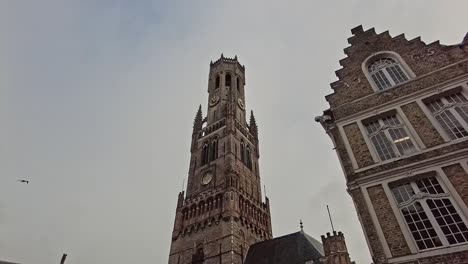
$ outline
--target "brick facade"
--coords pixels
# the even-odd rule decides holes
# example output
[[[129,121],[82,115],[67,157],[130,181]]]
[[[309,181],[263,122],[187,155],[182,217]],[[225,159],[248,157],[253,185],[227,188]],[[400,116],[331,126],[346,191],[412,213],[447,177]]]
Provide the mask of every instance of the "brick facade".
[[[431,147],[445,143],[444,139],[440,135],[431,123],[428,118],[421,109],[416,102],[413,102],[408,104],[401,106],[401,108],[411,124],[417,132],[422,141],[427,148]]]
[[[331,84],[333,93],[325,97],[331,107],[317,118],[334,143],[346,177],[349,192],[352,197],[375,263],[402,262],[412,263],[417,260],[421,263],[466,263],[468,248],[463,242],[448,243],[442,230],[436,233],[442,245],[420,250],[408,222],[413,220],[404,217],[400,210],[419,201],[425,202],[425,197],[437,198],[415,182],[431,170],[433,179],[438,183],[450,182],[453,188],[443,188],[444,200],[457,205],[456,214],[462,215],[467,211],[468,195],[468,174],[460,164],[468,161],[468,136],[461,131],[455,140],[449,138],[450,129],[459,131],[468,130],[468,121],[462,118],[461,108],[464,103],[451,104],[444,101],[441,110],[432,110],[426,105],[447,95],[458,92],[468,100],[468,55],[457,46],[442,45],[438,42],[426,44],[419,37],[408,41],[403,34],[394,37],[388,32],[376,33],[374,29],[365,30],[360,26],[351,30],[353,36],[348,39],[350,46],[343,50],[347,57],[339,61],[342,68],[336,71],[338,80]],[[411,189],[406,204],[386,195],[385,188],[393,188],[397,182]],[[447,117],[440,117],[443,111],[450,111],[458,123],[451,128],[439,122],[446,122]],[[426,206],[421,208],[427,214],[432,225],[440,225],[432,211]],[[369,135],[364,127],[370,120],[378,122],[374,132]],[[394,115],[400,122],[396,125],[381,119]],[[385,65],[372,72],[370,66],[379,61],[385,61]],[[388,66],[390,62],[399,66]],[[454,188],[458,195],[450,192]],[[464,215],[463,219],[468,219],[468,215]]]
[[[382,185],[377,185],[368,188],[368,193],[372,203],[373,209],[375,212],[379,223],[381,227],[386,240],[388,241],[388,245],[391,252],[393,256],[397,257],[407,255],[411,253],[409,248],[405,240],[402,232],[391,207],[387,196]]]

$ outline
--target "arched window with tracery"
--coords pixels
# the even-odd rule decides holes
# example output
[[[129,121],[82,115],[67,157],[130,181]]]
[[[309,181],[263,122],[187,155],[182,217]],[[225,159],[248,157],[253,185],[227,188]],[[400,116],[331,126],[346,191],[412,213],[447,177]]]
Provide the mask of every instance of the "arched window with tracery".
[[[207,142],[203,145],[202,152],[202,165],[204,165],[208,163],[209,163],[209,151],[210,147],[208,146],[210,146],[208,142]]]
[[[211,150],[210,161],[214,161],[213,160],[217,159],[218,155],[218,139],[216,138],[212,141],[211,146]]]
[[[229,74],[228,73],[225,77],[225,85],[226,87],[230,87],[231,85],[231,75]]]
[[[378,91],[387,89],[409,80],[413,74],[407,65],[406,65],[398,54],[391,52],[384,52],[386,53],[379,54],[367,60],[363,66],[364,70],[367,71],[368,76],[373,85],[372,86]]]

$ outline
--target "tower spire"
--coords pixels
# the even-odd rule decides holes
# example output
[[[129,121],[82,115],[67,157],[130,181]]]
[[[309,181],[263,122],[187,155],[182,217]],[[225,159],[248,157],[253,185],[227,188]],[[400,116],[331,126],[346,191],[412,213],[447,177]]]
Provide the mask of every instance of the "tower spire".
[[[249,129],[252,135],[253,134],[256,137],[254,138],[258,138],[258,128],[254,115],[253,111],[252,109],[251,113],[249,125]]]
[[[202,129],[203,123],[203,117],[202,112],[201,105],[200,103],[199,108],[194,119],[193,130],[195,132],[196,132]]]

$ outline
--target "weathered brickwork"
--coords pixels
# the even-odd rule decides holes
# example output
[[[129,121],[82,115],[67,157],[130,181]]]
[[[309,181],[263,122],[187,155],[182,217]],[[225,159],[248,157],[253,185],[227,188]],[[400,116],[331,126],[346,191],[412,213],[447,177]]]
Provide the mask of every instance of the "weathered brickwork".
[[[374,162],[370,153],[369,149],[357,123],[355,123],[348,125],[344,126],[344,130],[350,144],[358,165],[360,168],[368,166],[374,164]]]
[[[347,181],[349,191],[352,196],[374,259],[374,263],[406,263],[400,259],[408,259],[408,264],[418,259],[420,264],[439,263],[468,263],[468,251],[459,245],[450,245],[443,241],[443,247],[433,251],[435,256],[421,258],[427,254],[420,252],[410,252],[413,248],[403,235],[407,230],[399,224],[398,220],[405,221],[409,220],[394,212],[391,205],[393,197],[387,197],[382,184],[399,180],[410,175],[417,175],[434,169],[434,167],[442,168],[457,192],[466,204],[468,200],[468,174],[458,162],[465,162],[468,154],[468,139],[463,132],[468,122],[458,115],[454,103],[447,99],[447,89],[459,89],[464,96],[468,93],[468,53],[464,53],[457,45],[443,45],[438,42],[426,44],[419,37],[409,41],[402,35],[391,37],[388,31],[378,34],[373,29],[365,30],[360,26],[351,30],[353,36],[348,39],[350,46],[344,49],[347,57],[339,61],[342,68],[336,71],[338,80],[330,85],[334,92],[325,97],[331,107],[316,119],[333,138]],[[380,120],[373,125],[375,141],[366,144],[365,136],[357,124],[366,120]],[[431,113],[439,118],[433,124],[429,106],[420,106],[417,101],[440,100],[443,105],[439,112]],[[403,124],[393,123],[387,119],[379,119],[387,111],[396,111],[400,108],[403,113],[397,112],[402,118]],[[411,190],[407,202],[411,203],[425,195],[414,185],[408,185]],[[457,139],[447,142],[436,127],[450,122],[454,131],[447,131],[448,126],[443,127],[445,133]],[[367,207],[360,189],[367,189],[372,206]],[[374,162],[371,154],[378,150],[386,156],[379,155],[382,160]],[[379,240],[375,224],[382,231],[385,243]],[[424,207],[422,208],[429,218],[434,218],[433,212]],[[346,149],[345,138],[352,152],[348,155],[342,151]],[[460,124],[444,115],[450,111]],[[392,256],[386,257],[384,253],[387,245]],[[447,248],[460,252],[446,255]],[[424,146],[412,146],[419,143],[415,136],[419,137]],[[343,127],[344,133],[337,132],[337,127]],[[377,222],[373,222],[371,215],[375,214]],[[355,159],[355,163],[350,155],[352,153]],[[356,170],[351,164],[357,164]]]
[[[401,107],[404,113],[413,127],[416,131],[426,147],[432,147],[441,144],[445,143],[444,139],[440,135],[416,102],[412,102]]]
[[[458,252],[450,254],[447,254],[429,257],[423,258],[418,259],[418,260],[420,264],[468,264],[468,251],[461,251],[463,252]]]
[[[395,161],[380,165],[381,166],[371,168],[367,170],[360,172],[356,173],[348,174],[348,180],[354,180],[380,172],[401,167],[407,165],[431,158],[440,157],[438,156],[449,154],[455,151],[462,149],[468,149],[468,141],[463,141],[458,143],[439,148],[429,151],[420,153],[420,154],[410,156],[404,159],[395,160]]]
[[[460,164],[455,164],[445,167],[442,168],[444,172],[445,173],[457,192],[463,200],[466,206],[467,204],[468,206],[468,174]]]
[[[370,213],[362,192],[360,189],[349,190],[353,199],[357,212],[360,217],[361,224],[364,228],[365,234],[368,240],[372,252],[372,256],[374,260],[381,260],[385,259],[385,256],[383,248],[379,240],[379,238],[371,217]]]
[[[353,102],[352,106],[334,112],[336,120],[356,112],[353,108],[360,106],[361,109],[368,109],[371,105],[376,106],[395,98],[401,97],[401,92],[408,94],[412,93],[416,90],[423,89],[433,85],[445,79],[451,79],[455,75],[460,75],[467,70],[458,71],[454,68],[450,71],[457,71],[452,74],[440,74],[437,79],[433,77],[433,72],[447,66],[460,61],[466,59],[466,55],[459,49],[455,47],[449,47],[441,45],[437,42],[427,45],[418,38],[411,40],[407,40],[403,34],[395,37],[391,37],[388,31],[378,34],[372,29],[365,31],[361,27],[353,30],[354,36],[347,40],[352,45],[344,50],[348,58],[341,60],[342,69],[335,72],[340,80],[332,84],[334,93],[326,97],[331,107],[336,109],[337,107],[350,102]],[[367,78],[362,70],[362,64],[365,60],[376,52],[381,51],[393,51],[400,55],[417,77],[429,75],[430,79],[424,81],[424,84],[409,88],[400,87],[399,92],[391,95],[379,95],[375,96],[372,88]],[[353,103],[357,100],[361,100],[359,106]],[[365,96],[374,95],[374,97],[370,98]],[[383,98],[378,100],[377,96]]]
[[[401,229],[397,221],[388,199],[382,185],[377,185],[367,189],[370,198],[372,202],[373,208],[377,216],[377,218],[381,227],[389,247],[393,257],[395,257],[407,255],[411,253],[409,248],[405,240]]]

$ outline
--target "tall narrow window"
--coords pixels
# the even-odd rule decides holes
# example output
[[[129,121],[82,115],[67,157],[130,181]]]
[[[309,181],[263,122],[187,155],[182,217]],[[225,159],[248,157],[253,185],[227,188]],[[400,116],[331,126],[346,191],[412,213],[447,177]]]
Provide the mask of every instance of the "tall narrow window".
[[[226,87],[230,87],[231,85],[231,76],[230,74],[226,74],[225,79],[225,85]]]
[[[416,150],[415,146],[404,125],[398,118],[396,115],[390,115],[385,117],[370,121],[365,124],[368,136],[374,147],[379,157],[382,161],[414,153]]]
[[[449,193],[445,191],[435,176],[435,174],[428,177],[417,179],[417,180],[394,186],[392,190],[395,199],[410,232],[416,244],[420,250],[428,249],[443,246],[453,245],[468,242],[468,229],[465,222],[453,204]]]
[[[252,163],[251,152],[249,144],[246,148],[246,166],[250,169],[252,169]]]
[[[220,76],[218,75],[216,76],[215,85],[215,89],[219,88],[220,86]]]
[[[238,92],[240,93],[240,83],[241,81],[239,77],[237,77],[236,82],[236,87]]]
[[[434,117],[438,122],[446,133],[452,140],[468,136],[468,102],[461,92],[457,92],[431,101],[426,103],[427,106],[431,112]]]
[[[379,90],[383,90],[394,86],[402,82],[409,80],[408,76],[405,72],[400,64],[395,60],[391,58],[382,58],[375,61],[368,66],[368,71],[372,79],[376,85]]]
[[[211,154],[210,161],[212,161],[218,158],[218,139],[214,139],[211,144]]]
[[[244,141],[242,140],[240,144],[240,158],[243,163],[245,163],[245,150]]]
[[[202,164],[200,165],[204,165],[208,163],[209,163],[209,145],[210,144],[206,143],[203,145],[202,152]]]

